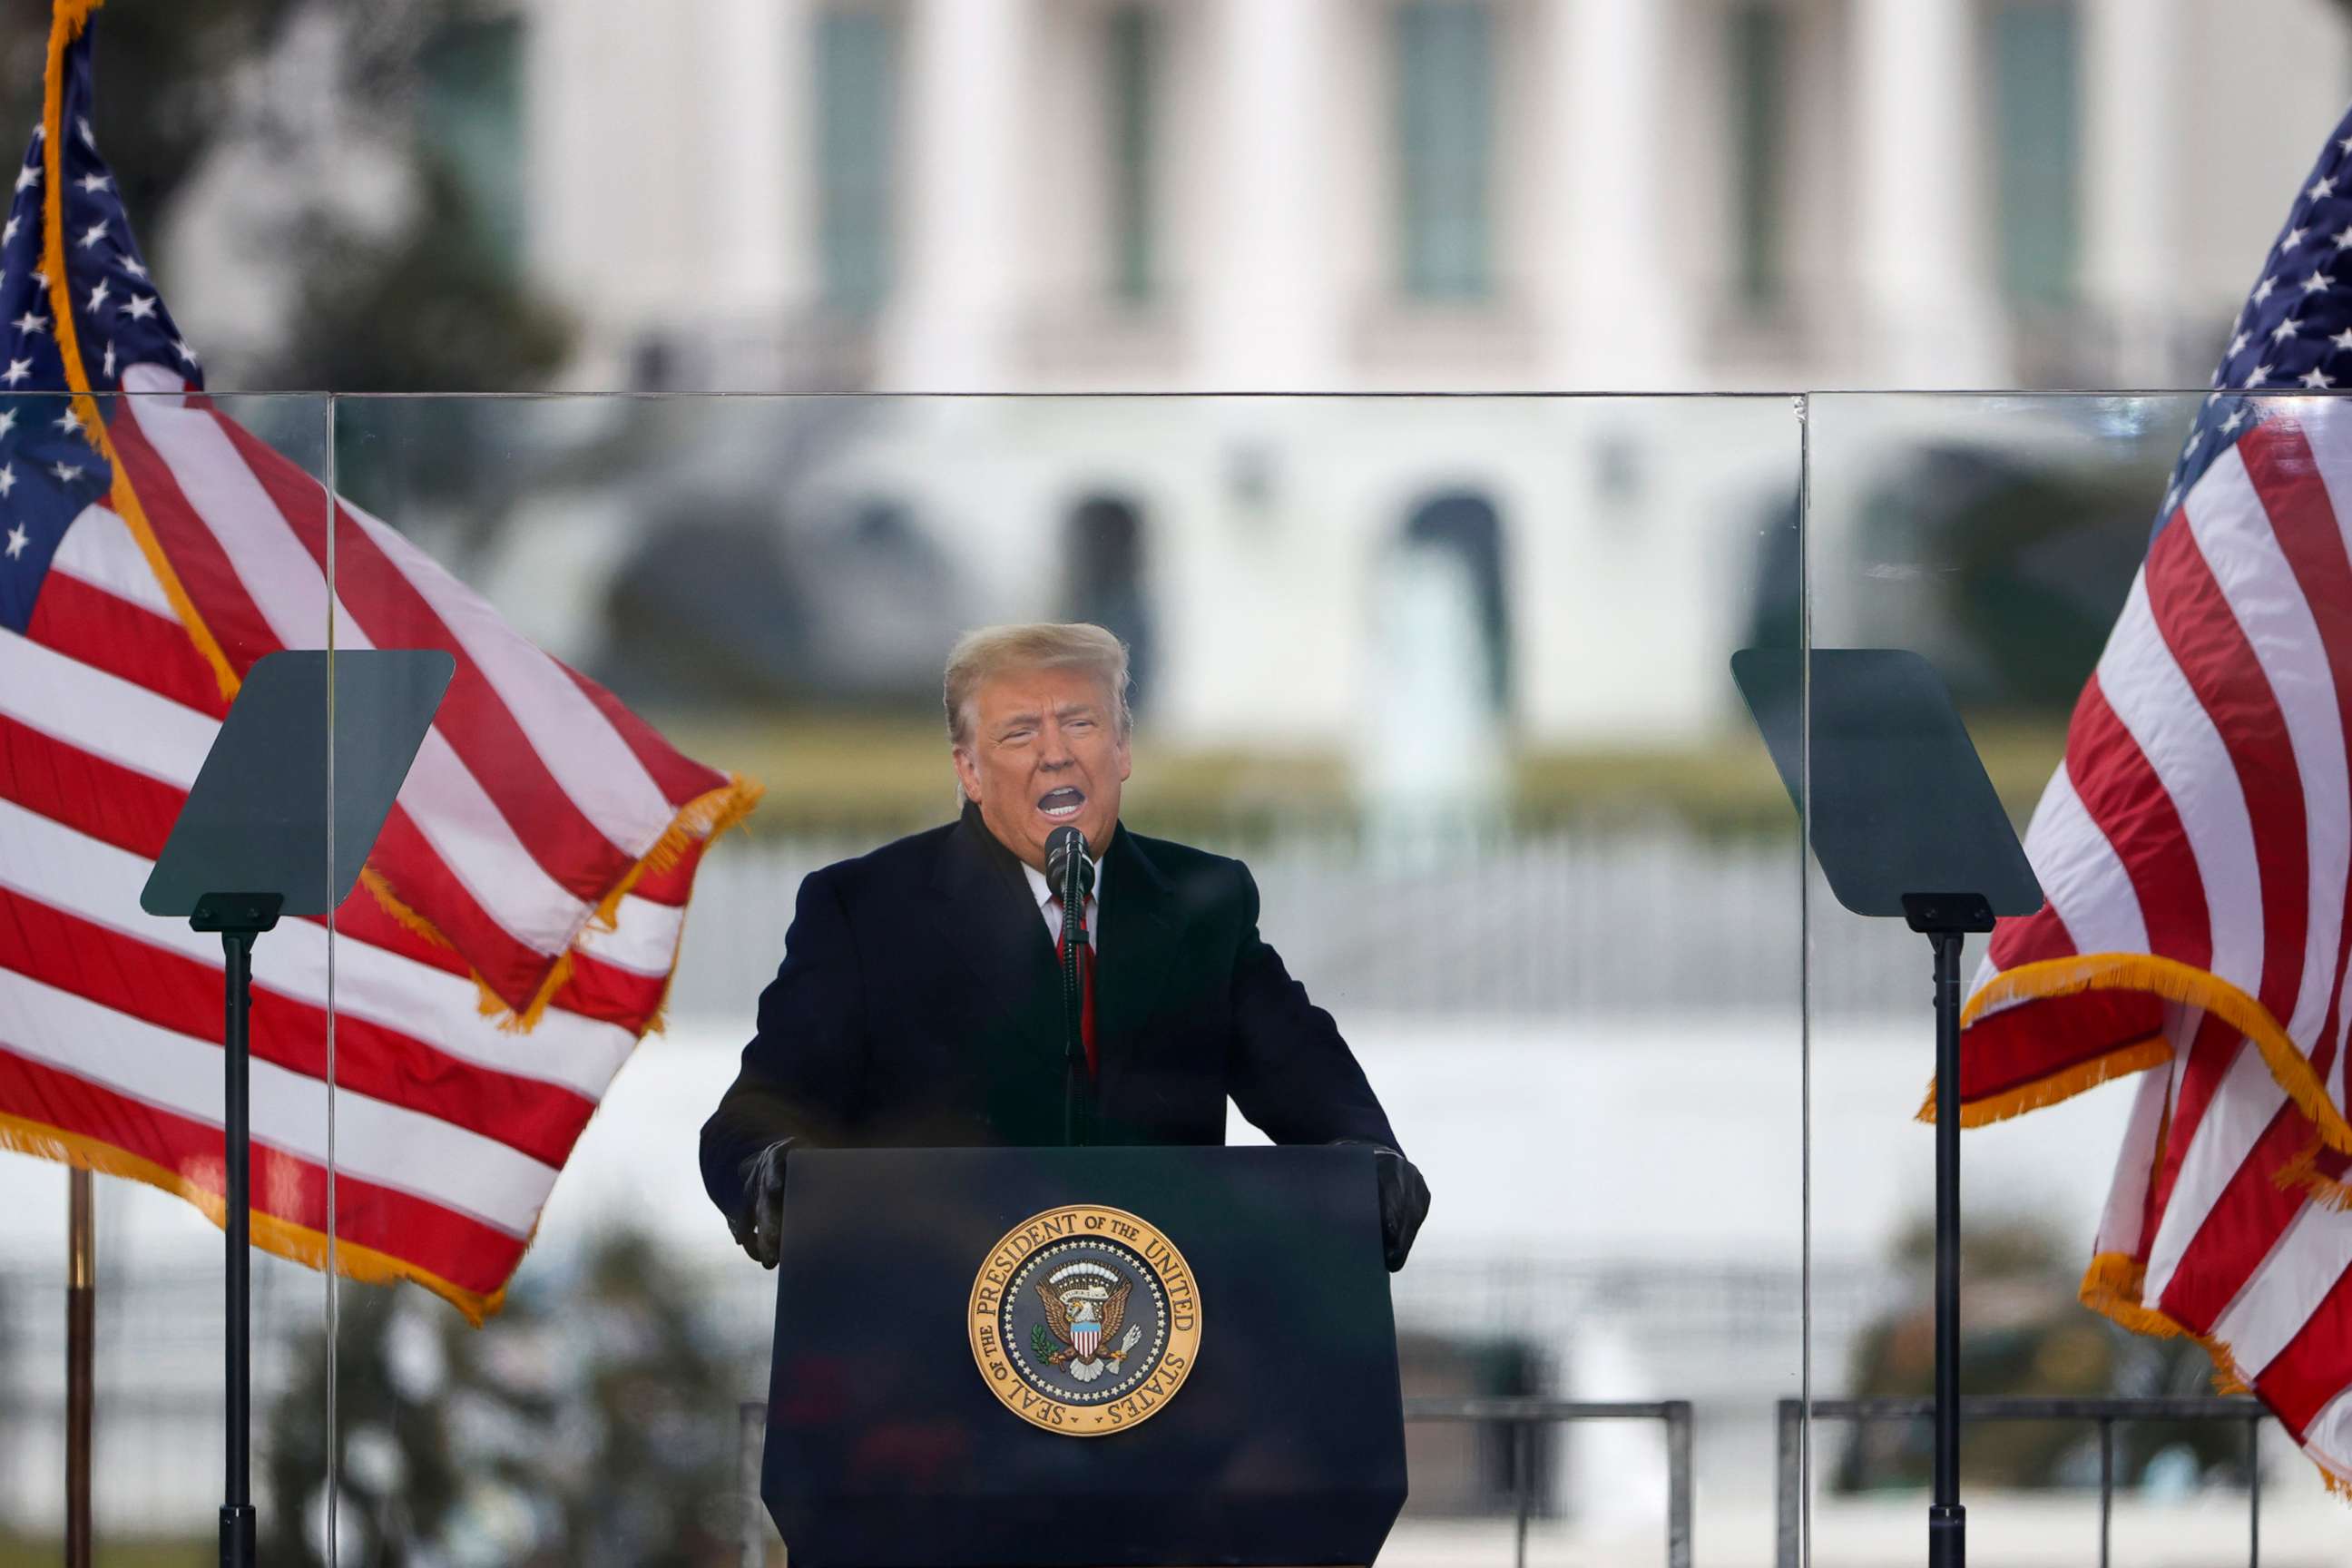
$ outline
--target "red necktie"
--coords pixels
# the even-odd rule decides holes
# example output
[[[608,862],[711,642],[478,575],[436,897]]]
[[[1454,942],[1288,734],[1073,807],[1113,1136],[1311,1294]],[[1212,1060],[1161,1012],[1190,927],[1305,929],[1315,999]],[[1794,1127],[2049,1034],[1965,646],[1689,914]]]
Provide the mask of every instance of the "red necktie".
[[[1081,949],[1079,965],[1082,992],[1081,1013],[1081,1033],[1090,1080],[1099,1075],[1096,1027],[1095,955],[1090,942]],[[1056,963],[1066,962],[1066,943],[1069,923],[1066,911],[1061,936],[1056,939]],[[1055,902],[1061,904],[1060,897],[1056,895]]]

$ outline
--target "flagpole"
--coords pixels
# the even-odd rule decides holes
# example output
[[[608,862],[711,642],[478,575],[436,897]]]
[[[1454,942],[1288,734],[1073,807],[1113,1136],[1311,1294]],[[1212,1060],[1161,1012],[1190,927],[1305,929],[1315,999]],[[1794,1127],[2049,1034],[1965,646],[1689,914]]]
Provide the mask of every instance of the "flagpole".
[[[94,1321],[94,1181],[88,1168],[69,1166],[69,1214],[66,1563],[69,1568],[86,1568],[91,1561],[89,1514]],[[75,341],[63,247],[63,164],[65,55],[102,0],[54,0],[44,70],[41,125],[41,255],[53,305],[65,304],[56,324],[64,375],[74,394],[73,405],[87,426],[102,426]]]
[[[90,1520],[93,1394],[95,1260],[93,1174],[88,1168],[69,1166],[67,1378],[67,1426],[65,1562],[68,1568],[89,1568],[92,1562]]]

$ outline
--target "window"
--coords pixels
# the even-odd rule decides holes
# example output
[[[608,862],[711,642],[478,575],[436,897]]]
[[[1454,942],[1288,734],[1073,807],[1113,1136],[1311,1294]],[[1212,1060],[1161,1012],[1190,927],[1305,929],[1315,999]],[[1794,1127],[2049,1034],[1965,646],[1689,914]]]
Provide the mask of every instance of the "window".
[[[1496,508],[1486,495],[1475,490],[1447,491],[1422,501],[1410,515],[1402,536],[1407,551],[1428,551],[1458,563],[1465,601],[1460,608],[1463,618],[1475,628],[1476,640],[1475,684],[1481,687],[1496,714],[1507,714],[1513,696],[1512,641],[1507,590],[1504,535]]]
[[[1782,231],[1787,133],[1786,85],[1788,20],[1784,7],[1769,0],[1746,0],[1728,13],[1728,89],[1732,146],[1735,258],[1738,292],[1749,303],[1769,303],[1780,298],[1785,285]]]
[[[1495,66],[1492,9],[1473,0],[1412,0],[1396,10],[1401,190],[1400,206],[1404,289],[1413,298],[1434,300],[1475,300],[1492,289],[1491,226]]]
[[[1108,14],[1107,48],[1111,184],[1109,211],[1113,293],[1122,301],[1140,304],[1157,290],[1153,164],[1158,110],[1152,89],[1160,54],[1159,16],[1145,5],[1124,5]]]
[[[1108,629],[1129,646],[1131,706],[1140,712],[1155,694],[1156,653],[1145,523],[1138,502],[1129,495],[1097,492],[1083,499],[1066,519],[1061,556],[1066,569],[1063,608],[1067,620],[1091,622]]]
[[[822,283],[826,302],[845,315],[868,316],[879,308],[892,283],[897,45],[892,16],[879,9],[843,8],[820,13],[815,51],[817,84],[818,226]]]
[[[1991,39],[1996,94],[1996,175],[2001,281],[2011,299],[2056,303],[2071,297],[2075,283],[2079,168],[2079,20],[2070,4],[2011,3],[2002,5],[1992,16]]]
[[[523,167],[523,26],[520,19],[509,16],[452,23],[438,30],[420,56],[419,129],[428,152],[453,185],[471,233],[495,266],[511,277],[521,270],[526,230]]]

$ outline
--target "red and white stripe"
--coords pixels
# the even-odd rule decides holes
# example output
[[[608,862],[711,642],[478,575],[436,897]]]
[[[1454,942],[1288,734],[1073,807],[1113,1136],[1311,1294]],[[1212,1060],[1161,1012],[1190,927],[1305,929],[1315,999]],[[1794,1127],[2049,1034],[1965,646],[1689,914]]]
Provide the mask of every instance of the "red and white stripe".
[[[488,605],[381,523],[344,504],[332,526],[335,593],[325,583],[330,526],[327,495],[314,480],[197,398],[182,405],[127,398],[110,428],[149,521],[193,598],[239,668],[278,647],[324,647],[331,614],[336,647],[441,647],[458,655],[458,670],[372,863],[408,905],[469,954],[481,975],[511,1007],[527,1006],[556,960],[580,937],[597,904],[664,834],[687,801],[726,784],[724,776],[690,765],[658,783],[632,738],[614,725],[579,678],[508,628]]]
[[[606,930],[591,918],[688,807],[730,782],[677,755],[615,700],[512,633],[484,603],[376,520],[330,505],[321,487],[197,398],[172,407],[143,399],[118,413],[109,431],[164,554],[238,673],[276,648],[326,646],[330,613],[339,647],[442,646],[458,656],[458,675],[371,865],[447,945],[415,933],[362,889],[327,922],[289,921],[256,949],[252,1092],[256,1210],[310,1232],[327,1231],[328,1013],[334,1011],[335,1234],[478,1312],[505,1286],[575,1138],[660,1005],[702,842],[691,837],[673,863],[638,876]],[[221,1192],[220,949],[216,940],[140,912],[137,897],[226,709],[213,671],[189,637],[129,525],[95,505],[65,535],[25,636],[0,631],[0,1115],[122,1152],[202,1192]],[[562,960],[571,968],[533,1027],[520,1032],[483,1013],[483,985],[518,1012],[534,999]],[[332,528],[336,593],[323,573]]]
[[[2066,754],[2030,827],[2026,845],[2050,900],[2039,915],[2002,922],[1989,947],[1964,1038],[1963,1100],[1997,1113],[2116,1070],[2162,1064],[2141,1081],[2097,1241],[2101,1255],[2139,1280],[2136,1305],[2212,1342],[2333,1477],[2352,1483],[2352,1214],[2317,1198],[2299,1173],[2341,1182],[2352,1157],[2346,1120],[2344,976],[2352,924],[2352,411],[2328,401],[2256,425],[2207,469],[2157,538],[2071,723]]]

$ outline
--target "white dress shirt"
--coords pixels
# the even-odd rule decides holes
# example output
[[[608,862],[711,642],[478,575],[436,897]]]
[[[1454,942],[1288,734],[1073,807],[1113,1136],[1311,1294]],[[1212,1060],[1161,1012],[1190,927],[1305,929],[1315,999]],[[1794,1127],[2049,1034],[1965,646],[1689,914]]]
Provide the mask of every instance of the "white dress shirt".
[[[1034,899],[1039,905],[1056,952],[1060,950],[1064,913],[1054,889],[1043,872],[1024,863],[1021,865]],[[1094,869],[1093,890],[1087,899],[1085,915],[1089,952],[1099,952],[1100,896],[1103,887],[1104,868],[1099,858],[1089,860]]]

